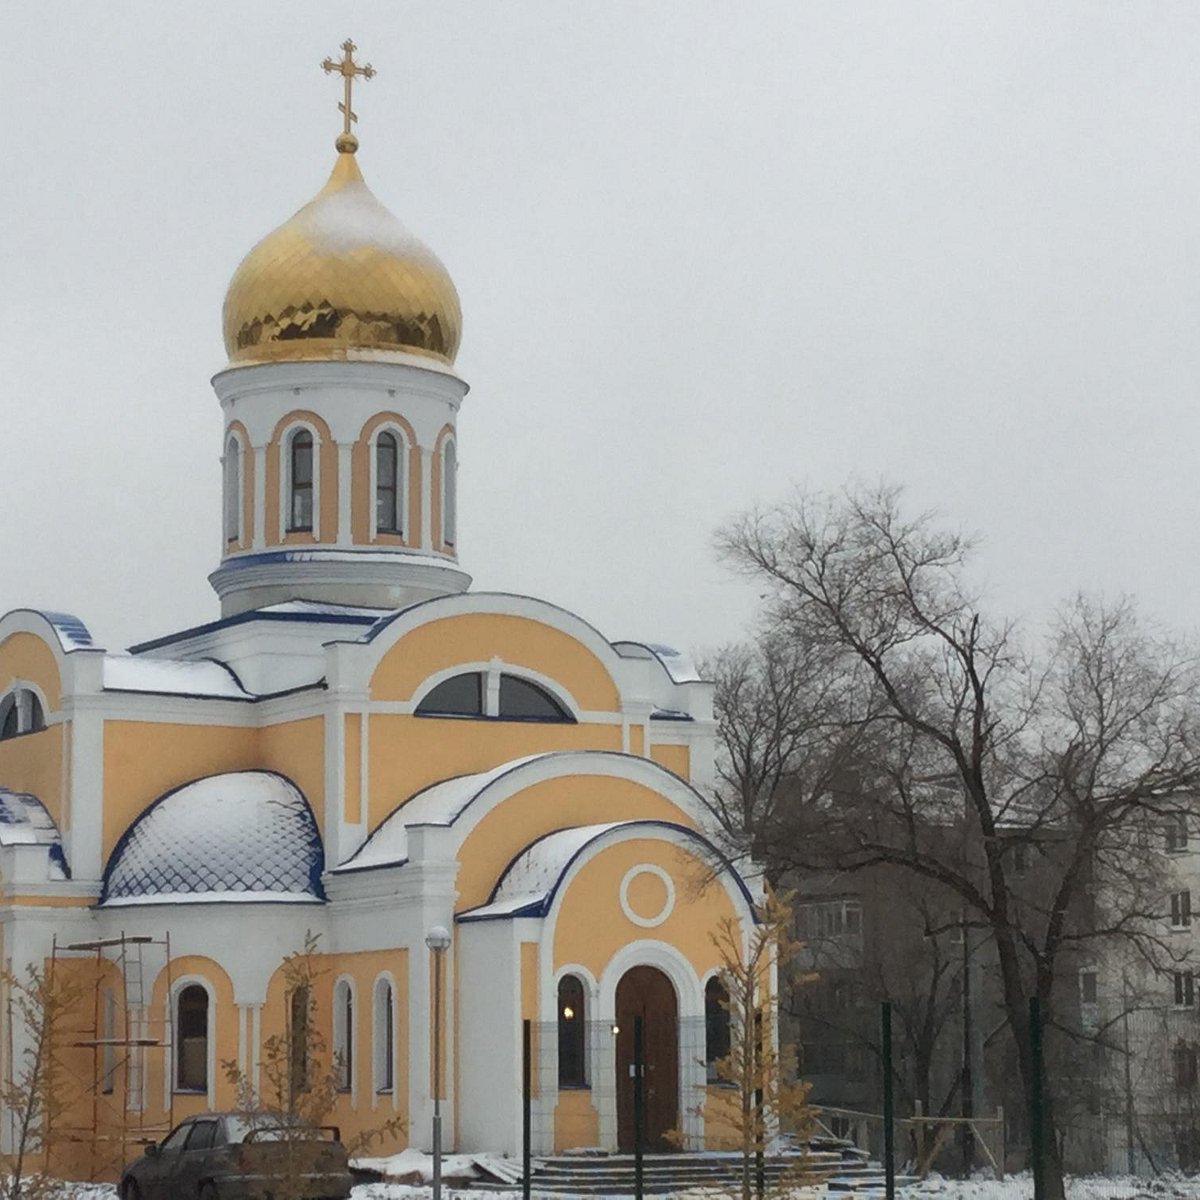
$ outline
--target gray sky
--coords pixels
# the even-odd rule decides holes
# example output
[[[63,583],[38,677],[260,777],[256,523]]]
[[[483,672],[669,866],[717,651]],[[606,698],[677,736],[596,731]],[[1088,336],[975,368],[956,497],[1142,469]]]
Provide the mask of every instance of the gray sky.
[[[380,74],[356,92],[362,167],[374,193],[445,261],[464,301],[464,340],[457,367],[473,386],[460,418],[462,558],[479,587],[531,592],[576,610],[607,633],[702,646],[737,637],[753,609],[754,591],[726,577],[710,552],[711,529],[732,512],[803,482],[820,487],[885,476],[984,536],[981,564],[997,607],[1038,620],[1078,586],[1136,593],[1149,613],[1187,629],[1196,625],[1200,334],[1200,7],[1192,3],[865,3],[503,0],[321,4],[0,1],[0,128],[0,468],[7,517],[0,526],[0,610],[24,604],[75,610],[112,648],[216,616],[206,575],[218,563],[220,412],[207,380],[223,363],[219,310],[240,256],[318,190],[332,164],[338,86],[317,67],[349,34]]]

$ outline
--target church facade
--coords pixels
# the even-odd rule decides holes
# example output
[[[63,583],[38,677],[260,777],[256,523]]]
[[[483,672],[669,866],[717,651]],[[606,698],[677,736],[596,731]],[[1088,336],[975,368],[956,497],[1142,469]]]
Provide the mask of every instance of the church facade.
[[[315,1016],[340,1065],[335,1119],[350,1134],[396,1115],[406,1130],[383,1149],[428,1145],[438,1078],[447,1149],[519,1151],[523,1020],[536,1027],[535,1152],[576,1146],[629,1147],[629,1032],[635,1012],[658,1029],[653,1138],[676,1129],[687,1147],[703,1148],[711,1029],[720,963],[710,935],[724,921],[753,924],[753,888],[707,839],[702,791],[713,782],[712,692],[679,654],[649,644],[608,640],[583,618],[532,596],[475,592],[458,560],[458,416],[468,389],[453,367],[462,325],[458,297],[444,266],[375,199],[362,178],[348,115],[329,182],[312,201],[250,251],[232,278],[223,313],[228,364],[212,381],[224,415],[222,557],[210,580],[221,602],[219,619],[115,653],[95,645],[83,621],[61,614],[18,609],[0,618],[0,931],[7,970],[94,964],[68,1057],[74,1109],[60,1117],[97,1142],[108,1128],[165,1129],[185,1114],[236,1106],[232,1070],[257,1080],[265,1043],[290,1020],[284,958],[315,936]],[[20,1069],[28,1032],[9,1013],[1,1041],[7,1078]],[[431,929],[449,932],[445,951],[427,948]]]

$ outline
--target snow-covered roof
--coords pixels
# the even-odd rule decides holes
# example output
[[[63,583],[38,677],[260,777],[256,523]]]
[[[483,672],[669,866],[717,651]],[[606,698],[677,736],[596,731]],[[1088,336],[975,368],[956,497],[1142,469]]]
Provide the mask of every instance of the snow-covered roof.
[[[748,904],[752,904],[748,890],[733,866],[697,831],[669,822],[641,819],[581,826],[552,832],[527,846],[508,866],[502,874],[486,904],[461,914],[458,919],[468,921],[531,916],[543,917],[548,914],[559,886],[572,865],[588,846],[609,834],[626,831],[644,832],[650,835],[683,838],[701,845],[714,862],[720,862],[736,881]]]
[[[124,654],[106,655],[103,665],[103,686],[110,690],[232,699],[247,699],[251,696],[243,687],[228,666],[215,660],[174,660]]]
[[[160,797],[125,832],[113,852],[106,869],[100,903],[109,906],[137,904],[218,901],[260,901],[309,902],[323,899],[320,880],[325,860],[319,834],[309,803],[291,781],[271,771],[242,771],[211,776],[191,782]]]
[[[60,832],[49,812],[38,798],[32,794],[0,787],[0,846],[21,845],[43,845],[49,847],[51,878],[65,879],[71,876],[63,851]]]
[[[673,683],[680,684],[701,681],[701,675],[690,656],[663,644],[625,640],[613,642],[613,647],[621,657],[633,659],[657,659],[661,664]]]
[[[438,782],[417,793],[390,814],[351,857],[334,870],[346,872],[399,864],[407,861],[407,827],[414,825],[450,825],[457,819],[475,797],[492,782],[516,768],[543,755],[532,755],[507,762],[489,771],[455,777]]]

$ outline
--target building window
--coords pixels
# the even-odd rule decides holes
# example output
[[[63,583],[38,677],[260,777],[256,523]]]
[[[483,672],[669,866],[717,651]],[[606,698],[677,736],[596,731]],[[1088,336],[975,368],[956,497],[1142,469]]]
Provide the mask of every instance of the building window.
[[[349,1092],[352,1088],[354,1041],[354,1004],[353,991],[349,981],[343,978],[335,984],[333,1004],[333,1045],[336,1082],[339,1092]]]
[[[185,987],[178,993],[176,1020],[176,1091],[202,1093],[208,1089],[209,994],[203,986],[193,984]]]
[[[240,443],[236,437],[230,437],[227,443],[224,466],[224,514],[225,536],[227,543],[239,541],[241,536],[242,495],[241,488],[241,462]]]
[[[443,450],[442,467],[442,540],[445,545],[454,546],[457,540],[457,462],[455,442],[448,439]]]
[[[0,701],[0,741],[24,734],[45,730],[45,717],[42,705],[36,693],[28,688],[16,688]]]
[[[705,986],[705,1030],[706,1048],[705,1057],[708,1083],[717,1082],[719,1078],[718,1063],[729,1056],[731,1047],[729,995],[726,986],[718,976],[713,976]]]
[[[1173,1053],[1174,1072],[1176,1086],[1181,1089],[1192,1089],[1196,1087],[1199,1075],[1197,1049],[1195,1045],[1182,1042],[1178,1042]]]
[[[1173,972],[1174,1003],[1176,1007],[1184,1007],[1191,1008],[1194,1004],[1194,972],[1190,971]]]
[[[564,722],[572,719],[557,700],[543,688],[523,678],[505,674],[500,677],[498,701],[498,714],[502,719]]]
[[[582,982],[576,976],[565,975],[558,984],[558,1066],[559,1086],[565,1088],[587,1087],[585,1043],[585,994]]]
[[[289,496],[288,531],[312,531],[314,514],[314,446],[312,434],[308,430],[300,429],[291,435],[288,445],[288,490]]]
[[[394,996],[390,981],[382,978],[376,981],[374,998],[373,1029],[374,1086],[376,1093],[392,1093],[394,1089],[394,1069],[395,1055],[394,1032]]]
[[[288,1027],[288,1040],[289,1092],[293,1098],[308,1091],[310,1084],[309,1058],[311,1035],[311,993],[307,986],[303,985],[294,989],[289,998]]]
[[[477,717],[483,715],[483,702],[484,696],[483,675],[477,672],[458,675],[444,681],[432,689],[417,706],[415,715],[428,716],[460,716]]]
[[[1183,813],[1174,813],[1169,816],[1165,828],[1165,850],[1170,853],[1177,853],[1185,851],[1188,846],[1188,830],[1187,815]]]
[[[393,432],[384,432],[378,435],[375,445],[375,513],[376,531],[400,535],[403,531],[403,492],[402,443]]]
[[[805,903],[797,907],[797,932],[801,938],[810,942],[833,939],[858,940],[862,935],[862,913],[861,902],[856,899],[840,899],[836,900]]]
[[[1079,974],[1080,998],[1081,1003],[1085,1005],[1096,1004],[1098,999],[1098,981],[1097,972],[1093,970],[1081,970]]]
[[[1170,898],[1170,923],[1173,928],[1190,928],[1191,920],[1190,891],[1184,890],[1172,894]]]
[[[508,720],[547,722],[574,722],[574,716],[546,689],[524,678],[506,674],[488,676],[482,672],[468,672],[450,678],[435,686],[418,704],[415,714],[423,716],[487,717]]]

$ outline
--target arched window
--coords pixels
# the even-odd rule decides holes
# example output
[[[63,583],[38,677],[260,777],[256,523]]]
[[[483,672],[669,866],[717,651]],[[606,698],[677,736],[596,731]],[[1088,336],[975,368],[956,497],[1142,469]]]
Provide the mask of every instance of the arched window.
[[[395,1055],[394,1032],[395,1027],[393,990],[389,980],[381,978],[376,981],[374,992],[373,1033],[373,1068],[374,1088],[377,1093],[392,1093],[394,1088],[394,1071]]]
[[[378,435],[375,445],[375,516],[377,532],[403,534],[403,443],[395,433],[386,431]]]
[[[341,979],[335,984],[333,1004],[333,1052],[337,1086],[339,1091],[348,1092],[352,1089],[354,1044],[354,1002],[353,991],[349,980]]]
[[[454,676],[437,685],[424,697],[415,710],[417,715],[428,716],[482,716],[484,711],[484,675],[474,672]]]
[[[488,672],[465,672],[442,681],[420,700],[415,711],[420,716],[484,717],[511,720],[550,722],[573,722],[576,718],[547,689],[529,680],[494,671]]]
[[[586,1087],[585,993],[583,983],[576,976],[566,975],[558,983],[558,1074],[560,1087]]]
[[[501,676],[499,688],[499,717],[507,719],[545,721],[571,721],[571,717],[548,691],[526,679],[506,674]]]
[[[45,714],[41,703],[36,693],[28,688],[16,687],[0,701],[0,741],[23,734],[41,731],[45,728]]]
[[[242,499],[241,486],[241,451],[240,444],[236,436],[231,436],[227,442],[224,465],[224,515],[225,537],[227,543],[240,540],[241,532]]]
[[[706,1062],[708,1082],[716,1082],[719,1077],[717,1065],[718,1061],[728,1057],[731,1047],[729,997],[726,986],[718,976],[712,976],[705,987],[705,1002]]]
[[[299,429],[291,435],[288,445],[288,492],[289,496],[288,531],[312,531],[314,514],[314,446],[312,434],[307,429]]]
[[[206,1092],[208,1085],[209,998],[206,988],[197,984],[192,984],[182,988],[177,997],[176,1028],[176,1090],[182,1092]]]
[[[288,1070],[289,1090],[292,1098],[308,1091],[310,1083],[309,1070],[309,1057],[311,1034],[311,992],[305,984],[293,989],[289,998],[288,1025]]]
[[[457,540],[457,459],[455,442],[451,439],[444,444],[442,466],[442,539],[444,544],[451,546],[455,545]]]

